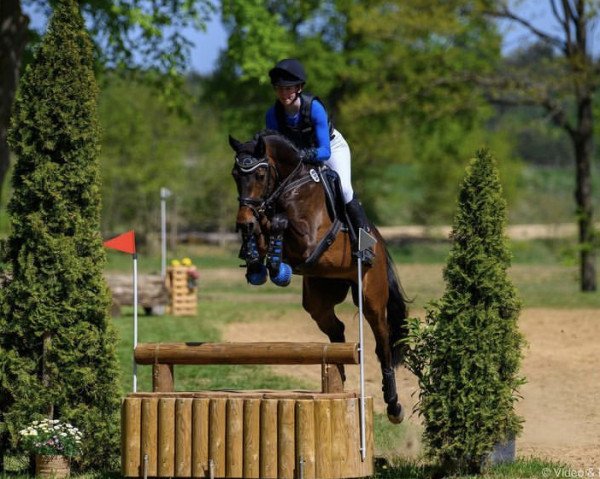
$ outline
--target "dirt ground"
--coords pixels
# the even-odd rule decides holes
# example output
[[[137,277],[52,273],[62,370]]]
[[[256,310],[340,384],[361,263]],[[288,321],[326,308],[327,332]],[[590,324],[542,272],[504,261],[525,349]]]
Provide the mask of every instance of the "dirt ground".
[[[521,390],[523,398],[518,404],[518,411],[525,419],[523,434],[517,439],[517,452],[519,456],[552,459],[576,468],[600,468],[600,310],[573,310],[527,309],[522,312],[520,326],[529,344],[525,354],[523,373],[529,382]],[[324,341],[324,336],[305,313],[294,313],[278,321],[242,323],[230,324],[224,332],[224,339],[228,341]],[[375,410],[382,413],[385,406],[381,397],[379,368],[374,352],[374,341],[367,326],[366,349],[367,353],[366,376],[367,393],[375,398]],[[397,381],[402,404],[411,412],[416,399],[417,383],[414,377],[402,367],[397,370]],[[402,453],[413,457],[419,454],[419,417],[414,413],[405,420],[409,425],[409,436]],[[274,368],[277,372],[310,380],[318,387],[320,383],[320,367],[300,367],[282,366]],[[349,314],[339,314],[346,324],[348,341],[356,341],[358,337],[357,318]],[[359,389],[358,367],[348,367],[347,389]],[[413,315],[424,315],[416,311]]]

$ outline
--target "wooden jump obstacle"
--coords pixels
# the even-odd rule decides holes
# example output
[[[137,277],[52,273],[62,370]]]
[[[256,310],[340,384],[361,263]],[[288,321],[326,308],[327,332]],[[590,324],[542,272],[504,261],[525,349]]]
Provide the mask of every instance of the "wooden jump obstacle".
[[[333,479],[371,476],[373,472],[373,417],[372,398],[366,398],[366,460],[361,462],[359,425],[360,417],[360,399],[357,394],[343,391],[338,365],[358,363],[357,343],[277,343],[159,343],[139,344],[133,353],[137,364],[153,364],[153,393],[130,393],[122,403],[122,472],[125,477],[259,478],[264,479]],[[322,392],[290,391],[233,391],[174,392],[174,368],[178,364],[322,364]]]
[[[169,295],[170,303],[168,307],[168,313],[174,316],[197,316],[197,311],[198,293],[196,287],[190,288],[188,274],[193,267],[187,266],[171,266],[167,268],[166,285]]]

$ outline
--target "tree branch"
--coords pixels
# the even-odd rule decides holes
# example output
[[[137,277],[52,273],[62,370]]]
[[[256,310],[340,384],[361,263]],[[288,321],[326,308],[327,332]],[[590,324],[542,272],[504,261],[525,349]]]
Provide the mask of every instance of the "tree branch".
[[[504,5],[501,10],[487,10],[483,13],[487,15],[498,18],[502,18],[516,22],[528,30],[540,39],[545,42],[555,46],[563,50],[565,49],[565,42],[561,39],[545,32],[537,28],[530,22],[512,11]]]
[[[567,131],[572,137],[576,132],[570,121],[562,105],[555,101],[552,94],[544,87],[539,85],[534,85],[516,78],[511,78],[507,77],[497,78],[472,76],[468,79],[480,86],[484,89],[484,94],[490,102],[498,105],[509,106],[538,106],[544,109],[548,114],[551,121],[557,126]]]

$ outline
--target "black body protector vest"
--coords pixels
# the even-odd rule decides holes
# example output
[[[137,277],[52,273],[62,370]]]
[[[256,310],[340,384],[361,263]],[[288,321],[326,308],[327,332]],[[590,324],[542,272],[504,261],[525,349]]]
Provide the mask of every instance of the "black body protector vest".
[[[324,106],[323,102],[317,97],[308,93],[300,93],[301,101],[300,114],[300,118],[297,126],[291,126],[287,123],[285,111],[283,105],[278,101],[275,102],[275,113],[280,132],[289,139],[299,148],[308,148],[317,147],[316,135],[314,126],[311,120],[311,114],[312,102],[316,100]],[[333,139],[333,133],[334,127],[328,114],[328,123],[330,139]]]

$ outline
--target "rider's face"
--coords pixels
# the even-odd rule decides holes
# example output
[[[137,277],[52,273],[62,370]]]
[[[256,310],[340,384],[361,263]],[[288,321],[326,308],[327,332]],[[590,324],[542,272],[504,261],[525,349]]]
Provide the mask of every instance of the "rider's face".
[[[298,85],[293,86],[275,86],[276,95],[279,101],[285,106],[291,105],[295,102],[298,97],[298,95],[301,91],[301,87]]]

